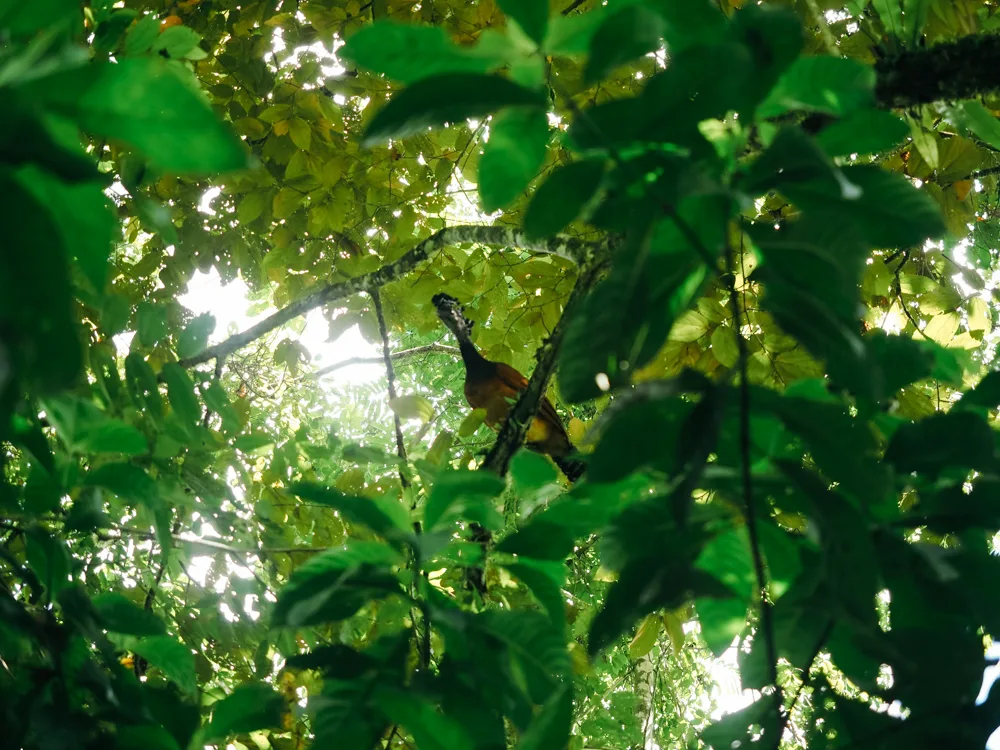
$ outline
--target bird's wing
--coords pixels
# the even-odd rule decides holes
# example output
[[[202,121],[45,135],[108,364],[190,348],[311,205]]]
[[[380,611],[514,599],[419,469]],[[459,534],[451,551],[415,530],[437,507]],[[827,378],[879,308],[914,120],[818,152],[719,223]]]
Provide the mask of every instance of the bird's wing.
[[[504,385],[513,390],[515,400],[527,387],[529,381],[524,375],[512,367],[502,363],[497,363],[497,374]],[[565,434],[565,429],[551,401],[543,395],[538,407],[536,416],[551,425],[559,432]]]

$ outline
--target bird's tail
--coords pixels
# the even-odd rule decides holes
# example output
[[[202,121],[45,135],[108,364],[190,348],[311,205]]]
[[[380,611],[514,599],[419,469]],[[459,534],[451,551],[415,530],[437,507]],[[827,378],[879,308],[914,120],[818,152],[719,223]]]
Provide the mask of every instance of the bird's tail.
[[[554,462],[564,474],[571,483],[574,483],[583,475],[587,468],[585,462],[565,457],[561,457],[551,456]]]

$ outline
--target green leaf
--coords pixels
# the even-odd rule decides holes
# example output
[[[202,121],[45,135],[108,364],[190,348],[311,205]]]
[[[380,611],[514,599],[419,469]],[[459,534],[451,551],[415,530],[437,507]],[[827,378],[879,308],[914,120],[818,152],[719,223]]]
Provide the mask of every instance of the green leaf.
[[[512,458],[509,470],[516,493],[521,499],[529,497],[534,493],[543,488],[558,483],[558,472],[551,462],[544,457],[528,449],[521,449]]]
[[[37,421],[24,419],[16,414],[12,420],[11,429],[11,438],[15,445],[24,448],[32,459],[49,474],[55,476],[56,470],[54,458],[48,440]]]
[[[673,54],[691,46],[701,46],[710,47],[724,42],[729,31],[729,24],[717,5],[711,0],[688,0],[680,3],[675,0],[646,0],[646,5],[657,12],[666,22],[665,36],[668,47]]]
[[[295,146],[303,151],[309,151],[312,140],[312,131],[310,126],[306,121],[299,118],[292,118],[289,122],[289,136]]]
[[[791,111],[800,110],[822,112],[841,116],[853,114],[860,110],[873,110],[875,103],[874,93],[875,75],[872,67],[848,57],[814,56],[798,58],[782,76],[758,110],[758,118],[769,118]]]
[[[671,55],[670,66],[650,78],[640,97],[604,102],[588,109],[570,125],[566,138],[576,150],[584,153],[594,150],[605,152],[612,148],[626,148],[638,142],[674,143],[683,146],[694,154],[715,158],[715,149],[700,132],[698,125],[703,120],[723,117],[731,110],[744,110],[750,107],[752,88],[747,85],[746,77],[752,73],[752,55],[743,44],[727,43],[722,45],[686,47]]]
[[[126,597],[118,592],[107,592],[93,597],[92,602],[103,627],[113,632],[137,636],[154,636],[166,634],[166,628],[164,624],[153,612],[139,607]]]
[[[63,541],[38,529],[29,529],[25,533],[27,563],[45,589],[48,601],[54,601],[57,595],[70,585],[71,563],[70,551]]]
[[[114,237],[118,230],[118,223],[111,209],[111,204],[100,184],[93,182],[66,184],[49,173],[34,167],[29,167],[19,171],[19,177],[33,194],[47,207],[54,217],[67,249],[97,295],[103,294],[108,275],[108,259]]]
[[[635,635],[628,645],[628,656],[633,661],[638,661],[649,654],[655,646],[663,626],[663,618],[658,614],[650,614],[645,617],[637,628]]]
[[[37,111],[21,99],[12,95],[9,90],[0,91],[0,106],[6,114],[0,125],[0,161],[15,166],[34,164],[66,182],[87,181],[97,178],[96,163],[82,150],[74,127]],[[73,138],[64,137],[63,131],[72,130]]]
[[[430,128],[440,127],[448,123],[462,124],[466,119],[486,116],[504,107],[521,105],[544,107],[545,100],[542,94],[525,88],[507,79],[496,76],[465,73],[447,73],[420,80],[395,95],[372,119],[366,129],[363,143],[367,146],[377,145],[388,139],[400,139],[424,133]]]
[[[266,446],[273,446],[276,442],[276,438],[270,435],[263,433],[256,433],[239,436],[233,443],[233,447],[241,451],[249,453],[254,452]]]
[[[779,417],[788,429],[800,436],[815,463],[829,478],[842,484],[845,489],[873,503],[883,499],[889,491],[889,479],[884,467],[877,460],[878,445],[867,424],[849,414],[844,406],[837,402],[822,402],[808,398],[794,397],[790,394],[777,396],[772,391],[755,391],[754,405]]]
[[[644,252],[642,246],[651,240],[639,238],[631,247],[621,249],[616,255],[611,271],[588,295],[572,314],[559,354],[560,391],[567,402],[576,403],[597,397],[607,390],[626,384],[636,370],[647,364],[654,358],[680,314],[690,307],[701,293],[707,278],[706,267],[694,253],[677,255]]]
[[[653,400],[638,400],[634,403],[618,407],[606,419],[597,445],[590,459],[588,473],[593,481],[601,482],[621,480],[634,471],[647,467],[673,473],[682,424],[691,412],[693,404],[679,398],[662,398]]]
[[[102,528],[107,528],[112,525],[103,508],[103,500],[98,491],[83,492],[72,504],[67,514],[64,528],[68,531],[81,531],[87,533]]]
[[[780,707],[776,705],[773,694],[761,697],[747,707],[726,715],[703,730],[701,734],[701,739],[715,749],[740,747],[747,743],[753,742],[753,737],[763,728],[764,736],[772,737],[778,733]],[[750,733],[749,728],[754,724],[757,731]]]
[[[598,190],[605,171],[604,160],[583,160],[557,167],[538,188],[525,211],[524,228],[529,238],[542,238],[554,235],[562,230],[577,218]]]
[[[404,420],[416,420],[426,424],[433,416],[435,410],[433,403],[425,397],[418,394],[406,394],[389,399],[389,406],[393,413]]]
[[[146,302],[140,302],[137,309],[137,332],[139,340],[144,347],[150,348],[163,339],[167,332],[167,306]]]
[[[502,518],[495,507],[495,500],[504,489],[505,483],[494,474],[487,472],[462,470],[441,472],[435,479],[424,509],[424,523],[428,531],[442,530],[460,519],[475,521],[492,530],[501,528],[503,524]]]
[[[13,36],[25,36],[42,29],[52,27],[66,22],[69,18],[80,21],[80,6],[70,0],[39,0],[35,2],[25,4],[12,1],[0,4],[0,27],[7,29]]]
[[[523,732],[515,750],[546,750],[550,748],[565,747],[570,739],[573,710],[573,695],[571,686],[562,683],[549,698],[535,717],[525,732]]]
[[[384,75],[401,83],[410,84],[424,78],[449,73],[483,74],[502,65],[504,60],[464,49],[454,44],[444,29],[438,26],[423,26],[379,20],[372,24],[363,26],[336,52],[339,58]]]
[[[862,109],[845,116],[824,128],[816,137],[816,142],[829,157],[847,156],[854,153],[865,154],[874,154],[889,150],[905,141],[909,132],[907,123],[892,113],[884,110]]]
[[[160,33],[160,20],[152,14],[147,14],[137,21],[128,31],[125,42],[125,53],[129,56],[135,56],[143,54],[150,50]]]
[[[938,412],[917,422],[900,426],[893,435],[885,454],[885,459],[902,472],[919,472],[935,477],[948,468],[972,469],[984,471],[993,469],[995,448],[994,433],[983,417],[972,411],[955,410],[947,412]]]
[[[67,252],[58,223],[44,204],[31,194],[13,172],[0,167],[0,222],[6,229],[5,252],[0,253],[0,325],[7,364],[5,382],[10,383],[11,378],[24,378],[43,391],[54,392],[71,386],[78,376],[82,363],[81,347],[71,306],[71,291]]]
[[[503,566],[525,584],[545,609],[553,623],[561,627],[565,620],[565,599],[560,589],[565,585],[566,566],[562,561],[536,560],[521,557],[518,562]]]
[[[806,212],[825,212],[857,227],[871,244],[880,248],[908,247],[922,244],[925,240],[941,237],[946,231],[938,205],[926,193],[915,188],[903,175],[866,165],[845,167],[841,171],[846,182],[836,187],[827,182],[783,183],[779,188],[793,203]]]
[[[159,33],[152,45],[153,52],[164,52],[169,58],[177,60],[186,58],[193,59],[200,59],[205,56],[198,46],[202,36],[186,25],[176,25],[168,28]]]
[[[171,542],[170,515],[171,509],[163,499],[159,486],[142,468],[126,463],[109,463],[102,465],[88,473],[86,480],[88,486],[103,487],[127,501],[141,505],[150,511],[155,521],[158,539],[165,549],[169,549]]]
[[[641,4],[629,4],[606,18],[591,39],[590,52],[584,74],[585,82],[592,83],[608,76],[614,68],[659,49],[665,29],[664,21],[660,15]]]
[[[931,4],[931,0],[903,0],[903,29],[902,40],[907,48],[917,47],[919,43],[926,25]]]
[[[884,384],[884,392],[887,397],[894,395],[901,388],[931,376],[934,371],[936,355],[942,348],[938,345],[925,339],[906,336],[887,335],[881,331],[877,331],[867,339],[866,344],[880,368]]]
[[[65,494],[59,485],[48,472],[39,465],[33,465],[28,474],[27,481],[23,488],[22,498],[25,511],[31,515],[38,516],[59,511],[62,498]]]
[[[588,651],[593,655],[609,645],[637,621],[649,613],[663,608],[674,609],[690,597],[730,597],[731,593],[720,583],[702,572],[693,570],[677,555],[670,555],[670,559],[659,561],[651,557],[635,557],[623,567],[616,582],[611,585],[602,608],[592,621],[588,639]]]
[[[144,638],[133,645],[132,650],[162,672],[165,677],[173,682],[185,693],[192,696],[197,694],[198,688],[194,657],[190,648],[169,636],[154,636]]]
[[[912,525],[925,525],[936,533],[943,534],[964,532],[972,527],[989,531],[1000,526],[1000,481],[992,477],[977,477],[971,492],[966,492],[964,482],[943,487],[935,492],[921,493],[920,501],[912,515],[903,518],[911,521]]]
[[[174,412],[187,427],[192,427],[200,421],[202,416],[202,408],[194,389],[194,383],[184,369],[175,363],[166,363],[161,370],[161,376],[167,385],[169,402]]]
[[[497,4],[506,16],[515,21],[530,38],[541,45],[545,39],[549,20],[549,7],[546,3],[533,0],[498,0]]]
[[[189,357],[200,352],[206,348],[210,334],[214,331],[216,324],[215,317],[208,313],[204,313],[194,318],[184,329],[180,334],[177,341],[177,350],[179,357],[184,358]]]
[[[504,538],[497,546],[498,551],[544,560],[562,560],[573,551],[574,541],[590,534],[609,523],[621,509],[640,497],[644,499],[648,496],[648,481],[640,475],[615,483],[593,483],[578,485],[568,494],[561,496],[533,514],[517,531]]]
[[[140,195],[135,200],[135,214],[140,220],[144,229],[159,235],[166,246],[179,243],[177,229],[173,222],[173,214],[171,208],[161,202]]]
[[[738,597],[723,598],[719,597],[696,598],[695,605],[701,629],[701,635],[714,656],[719,657],[732,646],[735,639],[746,628],[748,601]]]
[[[279,596],[273,611],[273,624],[277,627],[302,627],[314,624],[343,620],[353,615],[368,602],[381,600],[393,594],[403,593],[398,580],[389,567],[401,564],[404,559],[392,547],[378,542],[353,541],[348,545],[315,556],[295,570]]]
[[[872,5],[882,23],[886,33],[890,34],[898,38],[902,39],[901,35],[903,27],[902,9],[900,4],[900,0],[872,0]]]
[[[333,508],[353,525],[364,526],[385,539],[398,549],[402,549],[405,544],[412,542],[412,536],[407,529],[399,527],[388,514],[384,513],[372,499],[347,495],[334,489],[322,487],[314,484],[301,483],[294,484],[289,488],[290,492],[310,502]]]
[[[838,603],[843,612],[862,624],[874,622],[875,616],[872,604],[879,587],[878,564],[868,524],[855,503],[838,491],[829,489],[827,480],[802,468],[800,459],[791,460],[777,459],[776,463],[804,504],[803,512],[814,522],[819,533],[824,570],[826,574],[826,595],[829,600]]]
[[[545,112],[539,108],[518,107],[502,110],[491,122],[489,139],[484,148],[479,167],[479,187],[484,212],[491,213],[507,206],[523,192],[538,172],[546,156],[549,134],[548,120]]]
[[[545,54],[556,56],[577,56],[586,54],[590,48],[591,40],[606,16],[606,7],[598,6],[583,14],[565,16],[560,14],[550,19],[549,30],[543,49]]]
[[[150,366],[140,354],[132,352],[125,358],[125,371],[128,390],[130,397],[137,408],[146,408],[152,417],[158,420],[163,416],[163,404],[157,379]]]
[[[974,389],[964,394],[958,404],[962,407],[977,407],[991,410],[1000,406],[1000,372],[993,371],[986,374]]]
[[[527,680],[547,696],[558,687],[559,679],[569,674],[571,667],[570,658],[562,629],[554,625],[544,613],[529,611],[494,611],[482,612],[475,620],[476,627],[503,645],[525,670]]]
[[[746,528],[739,527],[714,536],[702,549],[695,563],[695,567],[714,576],[746,602],[751,599],[756,583],[750,544]]]
[[[957,125],[970,131],[978,138],[995,149],[1000,148],[1000,121],[989,112],[979,101],[969,100],[955,105],[947,109],[948,118]]]
[[[413,692],[406,692],[387,687],[380,687],[375,690],[374,700],[379,707],[393,722],[402,726],[410,732],[421,750],[473,750],[474,744],[460,724],[439,712],[433,703]]]
[[[162,502],[160,492],[155,481],[141,468],[127,463],[106,463],[92,470],[87,474],[86,483],[91,486],[98,486],[109,490],[123,499],[145,505],[151,508],[159,506]]]
[[[798,14],[790,8],[772,5],[746,4],[734,14],[731,23],[733,34],[750,53],[752,65],[743,78],[743,102],[739,111],[749,113],[767,96],[783,73],[796,61],[804,45],[804,30]],[[738,81],[739,77],[728,71],[730,77]]]
[[[754,276],[763,283],[765,292],[762,305],[775,319],[785,332],[795,337],[815,356],[826,360],[830,375],[838,382],[859,394],[872,398],[878,395],[856,320],[861,271],[870,251],[859,232],[846,222],[836,223],[835,217],[818,213],[809,215],[777,231],[760,225],[751,228],[749,233],[762,258]]]
[[[770,146],[747,167],[744,181],[739,185],[742,189],[755,196],[773,189],[783,190],[786,185],[810,181],[823,185],[833,191],[839,189],[842,184],[833,165],[812,139],[807,136],[799,128],[783,128],[775,137]]]
[[[127,455],[144,455],[149,451],[144,435],[134,427],[110,417],[99,410],[93,403],[77,398],[64,397],[45,401],[45,409],[50,423],[54,426],[70,452],[79,454],[92,453],[119,453]]]
[[[140,724],[142,725],[125,726],[117,727],[114,746],[116,750],[181,750],[181,747],[176,739],[163,726],[152,724]]]
[[[285,703],[283,697],[269,685],[262,684],[244,683],[238,687],[228,696],[213,705],[212,718],[202,738],[206,743],[215,740],[222,740],[233,734],[241,734],[263,729],[281,729]]]
[[[125,58],[117,63],[101,62],[39,78],[22,88],[26,96],[35,98],[40,104],[75,120],[84,130],[99,136],[124,142],[138,149],[157,167],[176,173],[206,174],[243,169],[248,164],[245,147],[229,126],[222,122],[193,87],[190,76],[158,56]]]
[[[127,329],[131,312],[131,306],[128,298],[120,294],[109,294],[105,296],[100,316],[101,320],[101,327],[106,336],[113,337]]]

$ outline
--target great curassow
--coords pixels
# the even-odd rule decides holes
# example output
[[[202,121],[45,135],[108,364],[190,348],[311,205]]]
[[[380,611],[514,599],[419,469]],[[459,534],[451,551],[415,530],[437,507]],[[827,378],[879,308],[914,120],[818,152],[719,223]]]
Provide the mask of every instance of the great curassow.
[[[486,409],[485,423],[493,430],[499,430],[516,400],[528,385],[528,379],[514,368],[504,363],[490,361],[483,357],[471,340],[471,330],[474,323],[465,316],[458,300],[440,292],[432,297],[438,316],[458,341],[466,372],[464,391],[467,401],[473,409]],[[551,401],[543,395],[536,414],[526,433],[525,442],[530,449],[549,456],[572,483],[584,473],[585,466],[583,462],[569,458],[575,449]]]

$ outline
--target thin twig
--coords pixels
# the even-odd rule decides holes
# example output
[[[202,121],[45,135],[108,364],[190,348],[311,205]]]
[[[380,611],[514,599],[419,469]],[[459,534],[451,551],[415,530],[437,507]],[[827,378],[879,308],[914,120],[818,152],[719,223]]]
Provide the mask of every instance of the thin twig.
[[[461,351],[456,347],[435,343],[389,353],[391,360],[398,360],[426,353],[445,353],[457,357]],[[312,378],[318,378],[345,367],[362,364],[380,364],[384,362],[384,356],[376,357],[352,357],[320,369],[311,375]]]
[[[387,378],[387,390],[391,402],[398,398],[395,383],[395,375],[390,348],[390,344],[380,292],[377,288],[371,291],[371,296],[377,319],[382,345],[383,357]],[[401,421],[399,416],[393,409],[393,417],[397,455],[400,459],[399,474],[401,485],[404,490],[411,485],[403,469],[403,464],[407,459]]]
[[[573,2],[562,11],[560,15],[566,16],[583,4],[587,0],[573,0]]]

